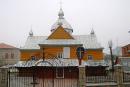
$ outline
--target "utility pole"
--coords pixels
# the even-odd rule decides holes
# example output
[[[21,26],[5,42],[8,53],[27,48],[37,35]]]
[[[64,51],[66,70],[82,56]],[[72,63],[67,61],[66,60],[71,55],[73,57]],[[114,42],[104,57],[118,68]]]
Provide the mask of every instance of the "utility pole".
[[[113,72],[114,70],[114,60],[112,50],[112,44],[113,46],[112,41],[111,39],[108,43],[110,51],[111,58],[112,70]]]

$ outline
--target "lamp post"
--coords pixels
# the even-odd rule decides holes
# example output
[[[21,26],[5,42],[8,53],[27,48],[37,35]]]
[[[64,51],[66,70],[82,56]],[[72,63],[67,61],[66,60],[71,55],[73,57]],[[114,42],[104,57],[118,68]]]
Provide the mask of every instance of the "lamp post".
[[[108,43],[110,51],[111,58],[112,70],[113,72],[114,70],[114,62],[112,50],[112,44],[113,46],[112,41],[111,39]]]

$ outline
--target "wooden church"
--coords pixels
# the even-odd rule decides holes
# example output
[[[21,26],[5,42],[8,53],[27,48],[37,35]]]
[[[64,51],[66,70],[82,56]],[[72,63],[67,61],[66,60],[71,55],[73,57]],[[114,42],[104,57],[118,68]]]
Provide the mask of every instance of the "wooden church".
[[[20,60],[17,64],[13,65],[19,69],[19,72],[35,72],[35,75],[40,79],[38,83],[42,83],[45,87],[52,87],[51,83],[55,87],[78,87],[76,86],[78,83],[78,74],[79,74],[78,70],[79,62],[78,64],[78,59],[76,53],[76,49],[81,46],[85,48],[84,56],[82,60],[82,64],[80,65],[83,65],[89,68],[90,72],[89,74],[93,73],[90,71],[97,68],[94,67],[101,67],[106,66],[106,65],[103,59],[103,48],[97,40],[94,30],[92,29],[91,33],[87,35],[73,35],[73,29],[69,23],[68,23],[64,17],[64,14],[62,8],[60,8],[58,15],[59,16],[57,20],[52,26],[51,30],[51,34],[48,36],[34,36],[32,31],[29,32],[29,35],[26,42],[24,46],[20,48],[21,55]],[[42,87],[37,84],[37,86],[35,87]],[[33,68],[31,67],[35,67],[35,69]],[[53,82],[52,80],[53,78]]]

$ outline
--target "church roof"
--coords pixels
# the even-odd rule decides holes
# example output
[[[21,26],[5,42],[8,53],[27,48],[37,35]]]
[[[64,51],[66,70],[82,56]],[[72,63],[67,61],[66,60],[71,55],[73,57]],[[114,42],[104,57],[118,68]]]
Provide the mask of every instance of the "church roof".
[[[51,58],[53,59],[48,59],[42,60],[44,59],[34,60],[24,61],[20,61],[13,65],[12,67],[25,67],[40,66],[50,66],[59,67],[63,67],[63,66],[65,67],[68,66],[66,67],[71,66],[79,66],[79,62],[78,59],[73,59],[59,58],[53,58],[55,59]],[[108,66],[108,64],[102,60],[98,61],[87,61],[87,62],[83,60],[82,61],[82,65],[85,66]]]
[[[71,25],[65,20],[65,18],[60,19],[60,18],[52,25],[51,30],[56,29],[58,28],[59,24],[60,21],[62,23],[62,27],[65,29],[72,29]]]
[[[39,66],[79,66],[78,59],[68,59],[58,58],[56,59],[45,59],[43,62],[43,59],[37,60],[21,61],[20,61],[16,64],[12,66],[16,67],[26,67]],[[83,64],[85,64],[84,61]]]
[[[70,24],[66,21],[64,17],[64,13],[61,7],[58,14],[58,16],[59,16],[57,21],[54,24],[51,29],[52,33],[49,37],[48,39],[48,36],[34,36],[32,31],[31,33],[32,35],[28,37],[26,42],[24,46],[20,48],[22,49],[20,50],[24,49],[22,50],[39,50],[40,48],[39,44],[40,45],[47,45],[45,46],[50,45],[48,46],[53,45],[61,45],[59,46],[63,45],[65,46],[76,45],[81,46],[81,45],[86,49],[100,49],[104,48],[99,44],[101,43],[98,43],[96,36],[94,32],[94,30],[92,30],[91,34],[87,35],[72,35],[73,30]],[[70,36],[74,37],[72,38],[68,37]],[[65,32],[63,31],[64,29],[65,31]],[[65,36],[66,34],[66,38]],[[60,35],[60,39],[59,37]]]
[[[43,45],[62,45],[66,46],[73,45],[82,45],[82,43],[80,41],[71,39],[53,39],[49,40],[45,40],[38,44]]]
[[[36,49],[40,49],[39,45],[38,44],[42,41],[48,38],[46,37],[48,36],[31,36],[33,37],[28,37],[26,41],[24,46],[19,49],[26,49],[30,50],[34,49],[38,50]]]
[[[104,48],[99,44],[101,43],[98,43],[96,36],[90,35],[74,35],[73,38],[74,36],[74,40],[63,39],[65,40],[61,39],[55,40],[56,39],[48,40],[47,41],[47,36],[36,36],[28,37],[26,42],[24,46],[20,48],[23,49],[24,50],[25,49],[29,49],[27,50],[31,49],[29,50],[36,49],[40,49],[39,43],[41,45],[48,45],[46,44],[51,45],[77,45],[75,44],[80,45],[84,45],[82,46],[86,49],[99,49]]]
[[[80,41],[83,45],[84,48],[87,49],[98,49],[103,48],[99,42],[98,41],[96,36],[94,35],[89,34],[91,35],[75,35],[74,37],[75,39]]]
[[[17,48],[15,47],[4,43],[0,43],[0,49],[3,48]]]

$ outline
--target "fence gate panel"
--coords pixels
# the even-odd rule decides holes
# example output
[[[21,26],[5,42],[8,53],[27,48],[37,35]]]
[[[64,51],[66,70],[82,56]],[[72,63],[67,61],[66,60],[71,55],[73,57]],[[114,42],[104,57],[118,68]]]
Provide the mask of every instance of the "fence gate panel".
[[[39,68],[37,69],[36,78],[37,83],[36,87],[55,87],[53,86],[54,84],[54,69],[53,68],[45,67],[41,67],[43,68]]]
[[[30,68],[20,68],[10,69],[8,73],[8,87],[78,87],[78,68],[76,67],[62,67],[58,68],[56,67],[32,67]]]

